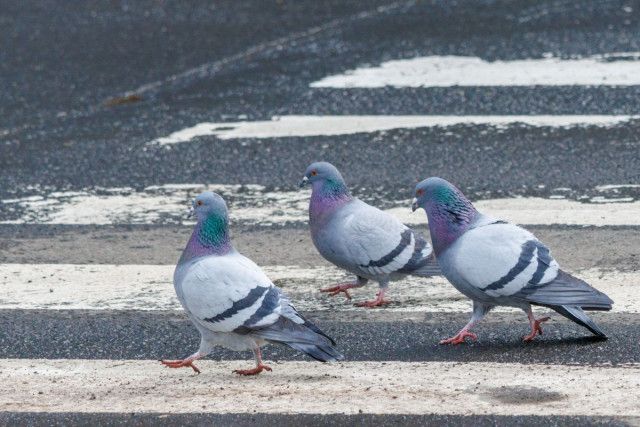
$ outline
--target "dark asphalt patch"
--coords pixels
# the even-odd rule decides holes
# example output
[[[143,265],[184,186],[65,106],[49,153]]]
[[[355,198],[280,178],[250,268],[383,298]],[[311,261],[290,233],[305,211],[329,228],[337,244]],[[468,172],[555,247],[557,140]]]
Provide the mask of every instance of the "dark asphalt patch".
[[[71,5],[50,1],[36,1],[4,2],[0,17],[4,25],[3,37],[14,49],[5,52],[0,63],[0,79],[7,82],[0,100],[0,114],[3,118],[3,126],[37,125],[43,122],[53,123],[100,104],[107,99],[148,83],[192,68],[216,59],[221,59],[269,40],[276,39],[342,17],[346,17],[390,3],[382,0],[347,1],[339,0],[298,2],[251,0],[227,3],[202,0],[187,3],[144,0],[128,3],[89,1]]]
[[[475,87],[456,86],[457,87],[407,88],[384,87],[380,88],[316,88],[306,91],[301,98],[291,105],[278,112],[282,115],[287,114],[305,114],[310,115],[329,114],[340,115],[348,114],[431,115],[560,115],[564,114],[613,115],[634,115],[638,113],[636,101],[640,96],[640,86],[617,87],[605,86],[518,86]]]
[[[532,426],[549,427],[562,426],[571,427],[598,426],[625,427],[638,424],[638,417],[544,416],[514,416],[480,415],[467,416],[457,415],[386,415],[364,414],[353,415],[339,414],[248,414],[244,413],[214,414],[199,413],[197,414],[143,413],[121,414],[117,413],[63,413],[5,412],[0,414],[0,423],[8,425],[49,426],[84,425],[99,426],[119,426],[123,425],[138,426],[221,426],[237,427],[264,426],[326,426],[341,427],[364,426],[400,426],[415,427],[443,425],[455,427],[514,426]]]
[[[168,146],[145,146],[153,137],[121,137],[127,142],[109,138],[79,138],[72,147],[56,146],[55,141],[45,150],[37,143],[16,147],[0,146],[0,158],[12,159],[0,171],[0,199],[31,195],[38,192],[27,186],[45,182],[49,191],[65,191],[99,187],[132,187],[138,191],[148,186],[174,183],[259,184],[271,188],[294,191],[309,162],[320,160],[330,161],[343,171],[348,185],[354,189],[374,189],[378,199],[395,201],[409,198],[415,184],[429,175],[447,178],[474,198],[497,198],[519,196],[550,196],[557,187],[572,189],[565,196],[573,200],[603,195],[594,189],[598,185],[637,183],[640,178],[639,134],[638,121],[617,127],[539,128],[521,125],[497,131],[487,126],[460,125],[447,128],[396,129],[387,131],[336,136],[298,137],[239,140],[219,140],[213,136],[197,138],[191,142]],[[640,190],[631,188],[629,196],[638,198]]]
[[[545,324],[544,334],[531,343],[524,343],[520,338],[530,331],[524,314],[501,314],[493,313],[474,330],[478,334],[479,342],[456,346],[444,346],[437,344],[441,339],[455,334],[468,321],[469,313],[445,313],[425,314],[424,321],[405,321],[401,313],[387,313],[378,309],[375,321],[353,321],[350,313],[312,313],[309,317],[338,342],[339,349],[344,353],[347,361],[428,361],[569,364],[619,364],[640,362],[640,316],[636,314],[596,313],[591,315],[609,336],[608,340],[596,340],[588,331],[553,314],[551,322]],[[197,350],[200,335],[182,313],[122,311],[0,310],[0,358],[156,359],[185,357]],[[286,347],[271,345],[263,351],[267,360],[309,360]],[[234,352],[217,348],[209,357],[215,360],[251,359],[249,352]]]

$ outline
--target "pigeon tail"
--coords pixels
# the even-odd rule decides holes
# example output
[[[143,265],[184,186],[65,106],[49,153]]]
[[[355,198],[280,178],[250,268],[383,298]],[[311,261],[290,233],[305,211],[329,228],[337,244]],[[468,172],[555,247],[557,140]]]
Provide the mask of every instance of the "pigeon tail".
[[[442,275],[442,272],[436,258],[432,253],[429,257],[425,258],[419,267],[411,272],[411,274],[416,276],[423,277],[429,277]]]
[[[549,282],[540,284],[529,284],[513,296],[526,300],[528,303],[550,307],[561,306],[566,306],[579,307],[585,310],[596,310],[607,311],[611,309],[613,302],[608,296],[594,288],[582,280],[575,277],[559,269],[557,278]]]
[[[341,360],[345,357],[335,349],[335,341],[323,332],[312,323],[306,320],[302,324],[297,323],[286,317],[281,316],[278,321],[268,327],[253,331],[253,334],[261,338],[274,343],[283,344],[302,352],[319,361],[328,362]]]
[[[302,318],[306,321],[303,325],[310,329],[314,332],[324,337],[330,341],[331,345],[335,346],[336,342],[329,336],[317,327],[317,326],[306,319]]]
[[[607,337],[605,333],[599,328],[593,320],[586,315],[586,314],[580,307],[576,306],[565,305],[559,306],[548,305],[546,306],[554,310],[563,316],[586,328],[598,337],[606,339]]]
[[[415,235],[416,242],[413,254],[410,260],[400,269],[397,271],[400,273],[422,277],[429,277],[438,275],[442,275],[438,262],[432,249],[422,237]]]
[[[344,356],[332,347],[327,345],[317,345],[294,342],[285,342],[285,344],[294,349],[302,352],[308,355],[314,359],[318,361],[325,362],[334,362],[339,361],[344,359]]]

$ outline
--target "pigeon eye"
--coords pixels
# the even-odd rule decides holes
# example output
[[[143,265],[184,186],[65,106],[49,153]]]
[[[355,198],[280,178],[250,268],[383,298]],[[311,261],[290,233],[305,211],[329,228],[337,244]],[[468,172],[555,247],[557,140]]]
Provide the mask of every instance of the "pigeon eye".
[[[420,197],[421,196],[424,194],[424,190],[420,189],[419,188],[416,192],[416,196]]]
[[[317,171],[316,170],[312,170],[311,173],[312,176],[316,176],[317,175]]]
[[[203,202],[200,200],[199,200],[195,203],[199,206],[202,206]]]

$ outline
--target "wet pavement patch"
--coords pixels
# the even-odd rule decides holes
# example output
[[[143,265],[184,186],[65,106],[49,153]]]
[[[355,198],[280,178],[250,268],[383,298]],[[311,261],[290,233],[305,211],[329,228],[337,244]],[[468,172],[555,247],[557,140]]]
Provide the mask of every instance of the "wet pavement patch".
[[[489,400],[494,400],[504,404],[518,405],[523,404],[537,404],[562,400],[568,398],[564,394],[532,386],[502,386],[497,388],[492,388],[482,394]]]

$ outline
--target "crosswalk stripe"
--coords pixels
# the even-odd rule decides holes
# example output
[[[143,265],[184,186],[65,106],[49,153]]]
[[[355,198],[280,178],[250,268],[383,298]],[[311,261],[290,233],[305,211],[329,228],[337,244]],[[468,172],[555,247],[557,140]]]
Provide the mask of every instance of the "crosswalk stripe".
[[[498,86],[534,86],[538,85],[553,86],[597,86],[601,85],[614,86],[628,86],[640,84],[640,52],[621,52],[587,57],[566,59],[555,57],[546,57],[534,59],[505,60],[487,61],[477,57],[461,56],[429,56],[389,61],[374,67],[363,67],[340,74],[326,77],[310,84],[314,88],[377,88],[386,86],[401,87]]]
[[[491,126],[501,129],[520,124],[536,127],[565,127],[588,126],[609,127],[640,118],[634,115],[340,115],[336,116],[328,115],[315,116],[309,115],[289,115],[287,116],[277,116],[265,121],[211,122],[203,122],[174,132],[150,142],[152,144],[167,145],[188,142],[197,137],[206,136],[214,136],[221,140],[248,138],[264,139],[269,138],[328,136],[368,133],[396,129],[409,129],[431,127],[447,127],[459,125],[482,125]]]
[[[51,191],[43,194],[10,199],[0,200],[0,204],[10,212],[16,212],[11,219],[1,218],[0,224],[70,224],[79,225],[184,223],[191,224],[185,219],[188,208],[193,197],[204,190],[216,191],[228,200],[232,221],[253,225],[267,225],[308,222],[309,191],[269,191],[262,185],[190,184],[166,184],[159,186],[150,186],[139,192],[130,188],[99,188],[80,191]],[[552,198],[524,197],[483,200],[475,202],[476,207],[487,214],[519,224],[536,225],[549,225],[553,224],[595,226],[640,226],[640,201],[630,196],[620,196],[618,192],[622,187],[630,191],[636,191],[635,187],[609,184],[595,190],[598,195],[586,200],[592,203],[585,203],[561,198],[562,192]],[[394,202],[395,206],[386,210],[398,216],[405,223],[415,225],[426,224],[426,216],[423,212],[411,213],[410,200]],[[406,188],[409,195],[412,189]]]
[[[503,219],[517,224],[536,225],[549,225],[554,224],[588,226],[640,225],[640,201],[635,201],[631,198],[603,199],[596,196],[592,199],[592,203],[584,203],[563,199],[547,199],[536,197],[527,197],[484,200],[473,203],[477,209],[494,217]],[[407,224],[415,224],[420,222],[415,220],[415,215],[406,208],[402,207],[387,210]]]
[[[0,303],[0,309],[53,309],[132,310],[181,310],[172,285],[173,265],[88,265],[66,264],[0,264],[0,283],[3,293]],[[266,274],[290,296],[300,310],[309,311],[342,311],[363,310],[355,307],[342,296],[332,298],[319,292],[321,288],[352,278],[348,274],[334,267],[305,268],[281,265],[263,267]],[[466,312],[470,310],[470,302],[441,277],[426,278],[407,277],[390,285],[389,295],[395,302],[385,310],[403,312]],[[595,268],[577,272],[576,275],[607,294],[615,301],[613,312],[640,313],[640,272],[607,271]],[[374,283],[351,292],[356,300],[371,298],[377,288]],[[497,312],[512,312],[516,309],[497,307]]]
[[[156,361],[145,361],[0,359],[0,410],[22,412],[154,412],[183,413],[196,412],[219,413],[250,409],[258,413],[318,413],[431,414],[580,415],[640,415],[638,384],[640,365],[608,366],[574,366],[507,363],[393,362],[347,362],[328,365],[310,362],[281,362],[272,364],[274,371],[252,378],[240,378],[231,370],[249,367],[253,361],[198,362],[203,374],[195,375],[186,369],[174,370],[165,368]]]

